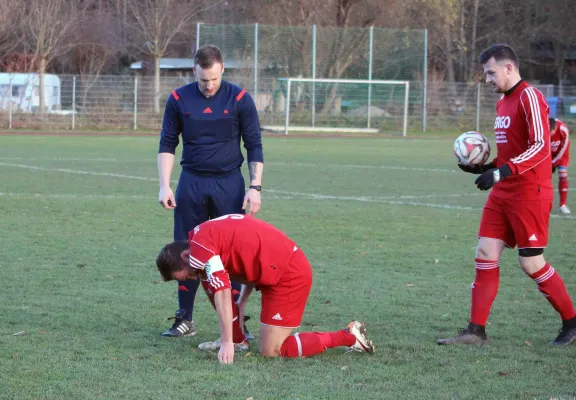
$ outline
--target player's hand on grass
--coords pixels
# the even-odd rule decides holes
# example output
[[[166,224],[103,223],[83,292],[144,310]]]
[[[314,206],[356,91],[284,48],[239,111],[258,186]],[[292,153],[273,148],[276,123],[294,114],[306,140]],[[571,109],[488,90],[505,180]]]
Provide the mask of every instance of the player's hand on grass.
[[[246,193],[244,199],[242,209],[245,210],[249,204],[249,209],[247,213],[249,215],[254,215],[260,210],[261,206],[261,193],[254,189],[249,189]]]
[[[230,342],[226,342],[222,341],[220,349],[218,353],[218,359],[221,365],[222,364],[232,364],[233,362],[235,349],[234,348],[234,343]]]
[[[171,210],[175,208],[176,204],[174,194],[171,188],[167,187],[168,188],[161,188],[159,194],[159,203],[166,209]]]

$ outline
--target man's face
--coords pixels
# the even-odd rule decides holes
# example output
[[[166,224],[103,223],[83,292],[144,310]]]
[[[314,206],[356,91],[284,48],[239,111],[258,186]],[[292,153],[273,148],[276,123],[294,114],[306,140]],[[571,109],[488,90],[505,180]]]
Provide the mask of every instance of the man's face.
[[[197,80],[199,88],[205,97],[210,97],[214,96],[217,92],[221,85],[223,70],[224,72],[224,66],[220,63],[215,63],[210,67],[205,69],[198,65],[195,66],[194,70]]]
[[[178,271],[172,272],[172,276],[176,281],[197,280],[198,272],[200,272],[189,267],[185,267],[184,269]]]
[[[483,69],[486,76],[486,83],[491,85],[495,93],[503,93],[510,89],[510,77],[514,67],[512,63],[507,60],[497,61],[492,57],[483,65]]]

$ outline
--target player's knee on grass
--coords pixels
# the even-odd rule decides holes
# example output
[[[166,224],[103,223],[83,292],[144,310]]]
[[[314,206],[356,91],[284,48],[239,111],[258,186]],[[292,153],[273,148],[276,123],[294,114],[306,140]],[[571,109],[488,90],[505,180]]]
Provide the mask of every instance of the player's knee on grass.
[[[260,354],[265,357],[280,357],[281,355],[281,343],[271,342],[273,343],[264,343],[260,340],[258,344],[258,349]]]

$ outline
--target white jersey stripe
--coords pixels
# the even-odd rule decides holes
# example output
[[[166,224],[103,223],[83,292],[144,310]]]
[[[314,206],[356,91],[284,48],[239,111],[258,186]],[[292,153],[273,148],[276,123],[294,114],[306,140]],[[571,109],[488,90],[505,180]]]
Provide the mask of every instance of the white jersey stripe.
[[[541,120],[540,108],[538,103],[537,98],[532,89],[529,87],[524,90],[523,94],[526,93],[526,97],[528,98],[531,111],[532,119],[532,124],[531,124],[534,128],[534,137],[535,143],[523,153],[517,157],[512,160],[514,163],[518,163],[527,160],[531,158],[539,151],[540,151],[544,144],[543,141],[543,128]]]
[[[534,137],[535,143],[523,153],[517,157],[510,160],[516,164],[528,160],[542,150],[545,144],[544,131],[539,104],[535,93],[533,87],[527,87],[522,94],[526,93],[526,97],[528,98],[532,117],[532,124],[534,128]],[[534,168],[539,163],[530,168],[530,169]],[[521,103],[524,108],[524,104],[521,100]],[[547,158],[545,157],[542,161]],[[525,107],[524,110],[526,114]]]

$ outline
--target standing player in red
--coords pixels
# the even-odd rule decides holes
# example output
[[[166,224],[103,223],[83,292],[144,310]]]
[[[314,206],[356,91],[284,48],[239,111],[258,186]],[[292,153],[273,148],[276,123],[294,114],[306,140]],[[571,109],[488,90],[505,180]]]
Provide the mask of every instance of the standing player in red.
[[[218,358],[221,364],[233,363],[235,346],[243,341],[241,330],[246,302],[254,288],[262,293],[260,334],[258,344],[259,351],[263,356],[293,358],[310,356],[321,353],[327,348],[346,346],[361,352],[374,353],[375,347],[365,336],[365,324],[354,320],[344,329],[334,332],[300,332],[292,335],[292,331],[300,325],[312,283],[312,271],[307,258],[294,242],[274,226],[250,216],[238,214],[231,214],[202,223],[189,233],[189,241],[176,241],[164,246],[155,263],[165,281],[173,280],[200,279],[205,281],[204,286],[210,291],[219,319],[221,337]],[[238,302],[238,315],[234,314],[231,290],[231,281],[244,283]]]
[[[439,340],[438,344],[483,344],[487,339],[485,328],[492,304],[498,292],[500,257],[505,247],[513,248],[518,246],[519,263],[524,272],[533,279],[542,293],[561,316],[562,327],[553,345],[567,345],[576,340],[576,313],[563,281],[554,268],[542,256],[548,240],[548,223],[553,200],[552,167],[550,149],[549,112],[547,104],[542,94],[522,80],[519,73],[519,60],[513,49],[509,45],[495,44],[480,54],[479,61],[486,75],[486,82],[491,85],[496,93],[503,93],[496,105],[495,133],[497,146],[497,156],[490,164],[479,167],[459,167],[467,172],[481,174],[475,182],[479,190],[492,190],[484,207],[478,235],[479,241],[475,256],[476,277],[472,287],[471,317],[469,325],[456,336]]]
[[[553,173],[558,169],[558,187],[560,212],[565,215],[571,214],[571,212],[567,205],[568,189],[568,169],[570,157],[570,151],[569,130],[565,123],[557,119],[550,117],[549,119],[551,135],[552,169]]]

